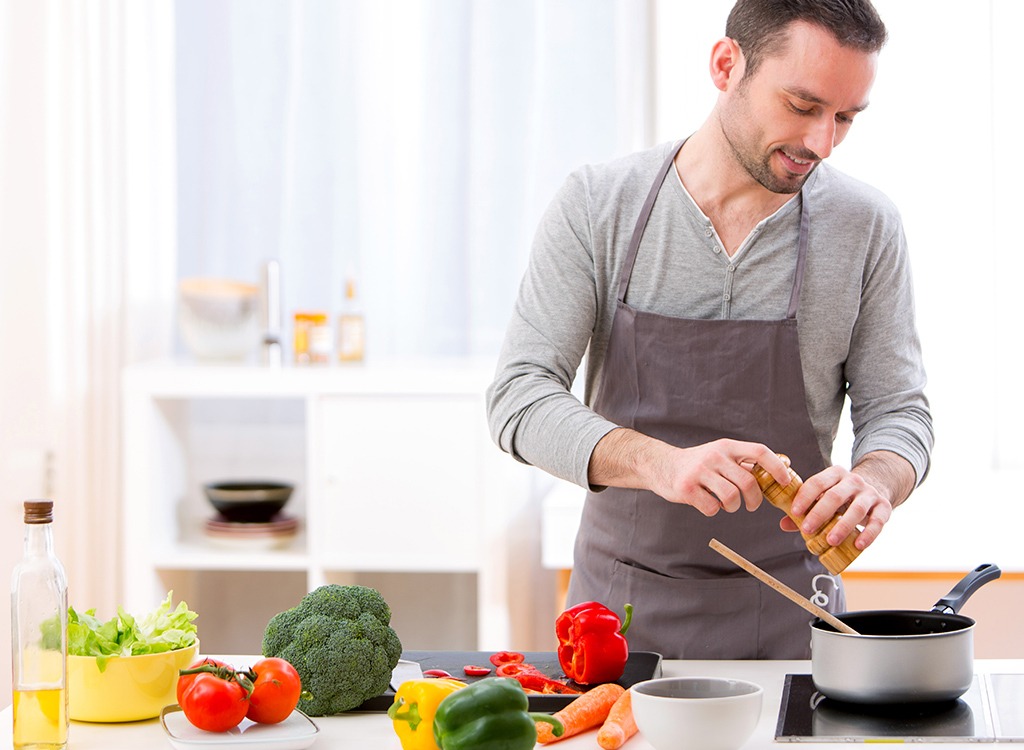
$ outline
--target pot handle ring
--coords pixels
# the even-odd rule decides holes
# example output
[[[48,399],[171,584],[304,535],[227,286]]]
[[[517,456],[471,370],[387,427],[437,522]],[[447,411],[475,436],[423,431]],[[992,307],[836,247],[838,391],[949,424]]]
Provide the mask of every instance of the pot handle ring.
[[[1001,571],[997,565],[991,564],[982,564],[973,570],[960,580],[950,592],[936,603],[932,611],[950,614],[956,614],[971,595],[981,586],[1000,577]]]

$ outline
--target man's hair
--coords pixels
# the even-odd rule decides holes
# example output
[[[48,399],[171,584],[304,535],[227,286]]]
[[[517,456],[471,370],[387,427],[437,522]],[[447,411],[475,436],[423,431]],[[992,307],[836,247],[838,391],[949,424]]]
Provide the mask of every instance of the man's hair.
[[[787,29],[793,22],[802,21],[819,26],[829,32],[839,44],[869,53],[879,51],[886,42],[888,32],[870,0],[738,0],[729,15],[726,26],[726,36],[738,43],[746,62],[744,77],[753,73],[765,58],[782,52],[788,38]]]

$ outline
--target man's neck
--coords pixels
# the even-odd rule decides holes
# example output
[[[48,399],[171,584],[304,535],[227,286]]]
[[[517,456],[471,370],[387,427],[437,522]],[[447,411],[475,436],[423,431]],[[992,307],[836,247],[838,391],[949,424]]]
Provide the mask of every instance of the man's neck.
[[[771,192],[755,181],[737,162],[714,120],[710,120],[689,138],[675,159],[675,167],[684,186],[698,206],[714,225],[729,255],[733,254],[754,227],[765,218],[771,215],[791,199],[792,195]]]

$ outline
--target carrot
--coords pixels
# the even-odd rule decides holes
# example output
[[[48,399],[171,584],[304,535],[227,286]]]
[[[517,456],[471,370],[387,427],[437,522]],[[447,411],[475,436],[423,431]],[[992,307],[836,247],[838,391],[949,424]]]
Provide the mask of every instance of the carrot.
[[[598,733],[597,738],[598,745],[604,750],[617,750],[629,739],[638,732],[631,708],[631,692],[627,690],[621,694],[612,707],[607,718]]]
[[[613,683],[604,683],[582,694],[554,715],[564,725],[564,732],[558,739],[554,736],[550,725],[542,722],[537,723],[538,742],[543,745],[575,735],[587,730],[601,725],[608,716],[612,707],[624,690],[620,685]]]

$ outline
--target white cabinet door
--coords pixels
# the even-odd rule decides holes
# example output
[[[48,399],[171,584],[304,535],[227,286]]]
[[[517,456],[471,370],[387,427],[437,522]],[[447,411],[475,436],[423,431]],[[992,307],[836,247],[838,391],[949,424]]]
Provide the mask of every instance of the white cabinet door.
[[[317,555],[326,569],[361,571],[468,571],[478,569],[482,511],[480,447],[486,444],[483,399],[468,395],[368,395],[323,397],[313,406],[312,420],[319,437],[313,449],[315,465],[311,472],[322,500],[309,530]]]

